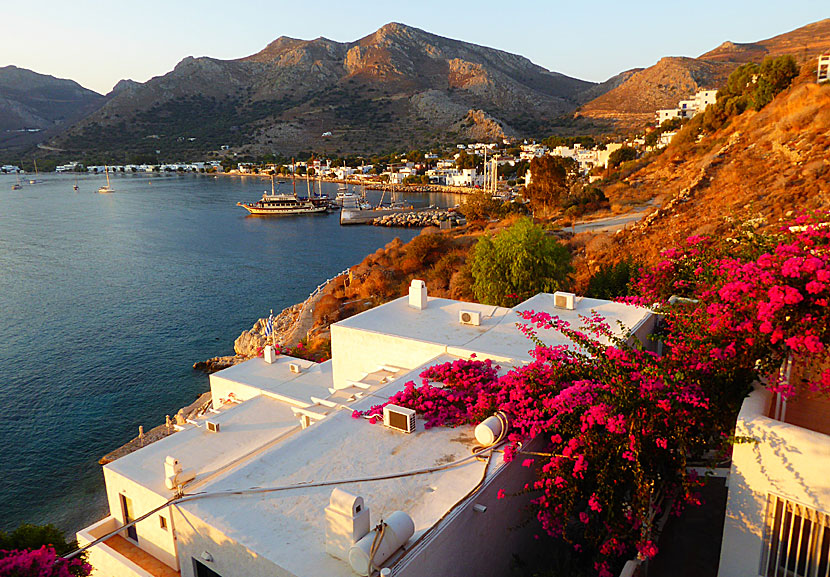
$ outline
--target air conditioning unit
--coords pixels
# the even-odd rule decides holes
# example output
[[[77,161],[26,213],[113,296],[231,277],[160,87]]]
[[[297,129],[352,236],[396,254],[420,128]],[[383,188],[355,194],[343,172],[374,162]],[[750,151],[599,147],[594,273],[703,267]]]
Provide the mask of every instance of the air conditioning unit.
[[[575,294],[561,291],[554,292],[554,305],[556,308],[568,310],[575,310]]]
[[[206,427],[208,431],[218,433],[220,430],[220,424],[212,421],[206,421]]]
[[[291,373],[298,374],[301,372],[301,367],[299,364],[295,363],[289,363],[289,369]]]
[[[411,409],[391,404],[384,406],[383,413],[383,422],[385,426],[407,433],[415,432],[415,411]]]
[[[481,322],[481,313],[476,311],[466,311],[462,310],[459,314],[459,322],[464,325],[480,326]]]

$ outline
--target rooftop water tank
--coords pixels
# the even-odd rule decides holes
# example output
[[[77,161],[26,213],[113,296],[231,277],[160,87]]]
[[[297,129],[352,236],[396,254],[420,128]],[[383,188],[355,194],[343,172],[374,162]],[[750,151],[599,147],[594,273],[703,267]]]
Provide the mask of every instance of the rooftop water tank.
[[[357,574],[365,577],[370,574],[370,561],[373,566],[377,567],[387,560],[411,538],[414,533],[414,522],[408,514],[402,511],[394,511],[384,521],[385,527],[382,537],[376,547],[374,558],[370,559],[372,544],[377,530],[371,531],[350,548],[348,557],[351,567]]]

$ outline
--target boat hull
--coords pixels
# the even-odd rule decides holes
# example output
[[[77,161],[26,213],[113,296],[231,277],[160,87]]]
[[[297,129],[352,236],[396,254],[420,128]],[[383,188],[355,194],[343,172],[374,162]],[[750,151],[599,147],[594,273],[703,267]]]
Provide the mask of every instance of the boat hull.
[[[288,208],[279,208],[259,207],[247,204],[240,203],[239,205],[248,211],[250,215],[259,216],[276,216],[291,215],[312,214],[323,213],[327,212],[327,207],[323,206],[319,207],[315,206],[308,207]]]

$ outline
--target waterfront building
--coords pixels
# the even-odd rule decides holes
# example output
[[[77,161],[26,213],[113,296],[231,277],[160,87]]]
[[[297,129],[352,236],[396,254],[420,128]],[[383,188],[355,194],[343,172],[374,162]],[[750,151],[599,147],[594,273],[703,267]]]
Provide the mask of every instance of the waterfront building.
[[[650,347],[655,318],[648,310],[620,303],[562,295],[539,294],[512,309],[429,297],[422,281],[414,281],[407,296],[331,325],[332,360],[319,364],[284,356],[256,358],[211,375],[212,409],[200,418],[172,426],[178,431],[104,466],[109,516],[77,533],[82,546],[115,531],[115,535],[88,550],[95,574],[125,577],[265,575],[307,577],[364,575],[367,560],[366,532],[383,519],[397,539],[379,562],[396,576],[506,574],[515,556],[530,560],[548,546],[532,536],[539,530],[528,519],[529,496],[520,494],[533,473],[518,459],[506,464],[498,451],[488,459],[471,458],[476,445],[473,426],[425,428],[420,418],[386,426],[352,416],[388,399],[429,366],[468,358],[491,359],[504,370],[531,362],[531,343],[516,326],[519,310],[549,311],[578,328],[593,310],[604,316],[620,336],[625,326],[631,330],[630,338]],[[573,346],[559,331],[541,329],[539,337],[549,344]],[[519,496],[499,500],[499,490]],[[174,500],[180,493],[193,496]]]

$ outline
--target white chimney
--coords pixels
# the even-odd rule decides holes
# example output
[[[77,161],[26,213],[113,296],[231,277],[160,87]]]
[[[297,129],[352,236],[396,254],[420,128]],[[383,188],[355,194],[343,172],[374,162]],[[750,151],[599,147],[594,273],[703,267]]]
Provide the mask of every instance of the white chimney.
[[[412,280],[409,290],[409,306],[419,310],[424,310],[427,306],[427,289],[424,280]]]
[[[369,532],[370,519],[369,510],[365,505],[362,497],[356,496],[336,487],[331,493],[329,506],[325,508],[326,524],[326,552],[333,556],[347,562],[350,548]]]

